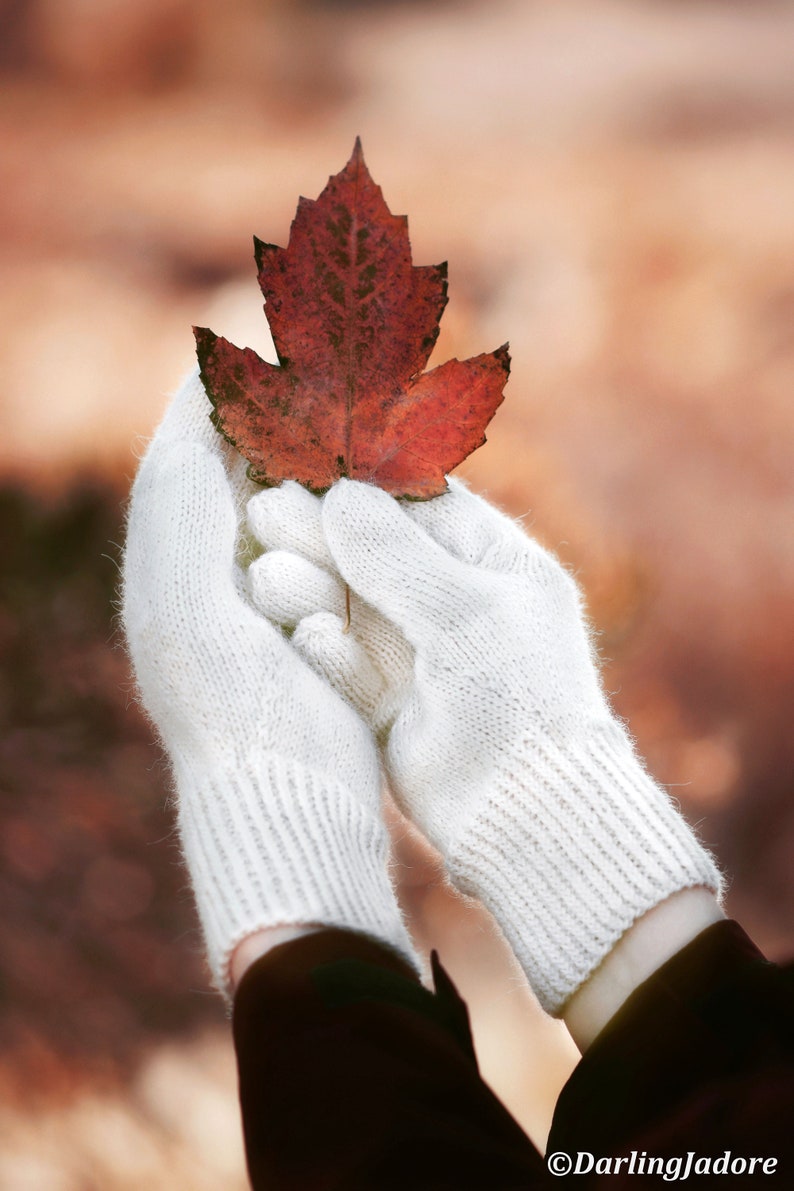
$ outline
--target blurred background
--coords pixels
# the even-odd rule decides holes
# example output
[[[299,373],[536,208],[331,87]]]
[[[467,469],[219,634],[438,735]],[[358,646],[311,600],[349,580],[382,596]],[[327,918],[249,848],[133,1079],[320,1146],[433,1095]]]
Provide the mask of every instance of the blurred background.
[[[3,342],[0,394],[0,636],[4,664],[0,700],[0,1184],[11,1191],[245,1188],[232,1057],[223,1009],[208,989],[193,910],[174,840],[165,766],[133,701],[113,605],[126,496],[142,446],[193,357],[192,323],[261,349],[266,340],[250,236],[284,244],[299,194],[315,198],[361,134],[369,167],[394,212],[409,213],[415,263],[450,262],[450,300],[433,362],[512,344],[513,375],[486,444],[460,471],[559,552],[584,583],[617,707],[629,720],[653,773],[670,788],[732,878],[727,906],[774,959],[794,952],[794,814],[791,722],[794,469],[794,7],[782,0],[473,0],[469,3],[305,0],[0,0],[0,320]],[[543,1020],[485,917],[415,869],[405,898],[470,1000],[484,1073],[542,1145],[555,1096],[577,1056],[560,1026]]]

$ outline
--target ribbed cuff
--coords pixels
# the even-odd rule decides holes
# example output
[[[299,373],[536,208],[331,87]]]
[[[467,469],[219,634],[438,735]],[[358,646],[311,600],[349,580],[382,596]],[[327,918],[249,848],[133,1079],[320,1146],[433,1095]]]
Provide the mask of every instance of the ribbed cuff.
[[[654,906],[681,889],[703,885],[720,895],[723,881],[716,866],[670,798],[646,773],[617,723],[595,731],[587,741],[561,746],[545,739],[527,746],[508,771],[502,773],[491,794],[448,855],[449,870],[459,889],[479,898],[498,920],[543,1007],[554,1015],[585,981],[634,922]]]
[[[249,933],[272,926],[311,924],[354,930],[391,946],[419,968],[388,874],[388,838],[383,820],[342,784],[277,755],[270,754],[236,768],[233,773],[205,777],[182,772],[179,779],[179,825],[183,852],[190,873],[205,939],[209,964],[218,989],[228,992],[230,959],[235,948]]]

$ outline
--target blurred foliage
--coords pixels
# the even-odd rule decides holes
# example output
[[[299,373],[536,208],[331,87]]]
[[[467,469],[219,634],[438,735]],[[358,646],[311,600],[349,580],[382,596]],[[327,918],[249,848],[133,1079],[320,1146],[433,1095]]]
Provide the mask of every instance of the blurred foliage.
[[[142,1044],[220,1016],[217,1000],[189,994],[190,985],[205,986],[200,959],[194,956],[193,922],[166,804],[166,775],[148,729],[131,700],[127,661],[116,635],[113,613],[122,504],[119,491],[97,482],[78,482],[58,500],[48,502],[10,485],[0,490],[0,647],[2,654],[0,773],[0,1046],[17,1057],[22,1085],[28,1089],[43,1077],[51,1086],[59,1061],[122,1069],[141,1052]]]

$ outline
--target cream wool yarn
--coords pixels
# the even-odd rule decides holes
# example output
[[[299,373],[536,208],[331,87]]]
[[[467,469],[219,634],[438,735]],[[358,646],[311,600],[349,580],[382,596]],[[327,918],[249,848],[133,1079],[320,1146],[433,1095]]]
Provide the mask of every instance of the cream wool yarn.
[[[179,832],[205,936],[209,962],[217,987],[228,992],[230,958],[236,945],[249,934],[267,926],[313,924],[348,928],[376,938],[413,959],[413,952],[387,873],[388,840],[381,813],[379,760],[370,730],[358,715],[307,666],[276,626],[255,610],[247,600],[241,519],[246,502],[256,489],[245,479],[243,463],[220,438],[209,421],[210,407],[196,372],[175,397],[142,462],[132,493],[123,574],[123,621],[141,699],[172,761],[178,807]]]
[[[720,892],[720,873],[666,793],[647,774],[603,693],[578,587],[556,560],[508,519],[453,480],[449,493],[426,503],[399,503],[370,485],[340,480],[322,501],[284,489],[259,496],[254,527],[293,560],[276,571],[264,563],[253,589],[257,605],[296,625],[293,639],[310,663],[383,730],[388,773],[398,802],[445,857],[450,876],[460,890],[481,899],[496,917],[545,1009],[557,1014],[639,916],[680,889],[701,886]],[[404,660],[409,646],[414,659],[411,676],[397,672],[398,698],[389,689],[390,661],[377,650],[382,640]],[[341,628],[342,585],[333,575],[331,563],[358,596],[350,635]],[[300,504],[301,541],[292,540],[290,509]]]

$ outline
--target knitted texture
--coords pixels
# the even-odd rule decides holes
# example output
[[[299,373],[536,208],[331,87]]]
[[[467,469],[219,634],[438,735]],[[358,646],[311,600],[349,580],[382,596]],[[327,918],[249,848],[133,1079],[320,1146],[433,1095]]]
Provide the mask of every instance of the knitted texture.
[[[679,889],[704,885],[718,892],[721,880],[716,867],[666,793],[643,772],[616,725],[595,728],[587,741],[526,740],[508,767],[497,774],[492,792],[447,850],[449,872],[460,890],[480,898],[499,922],[544,1009],[555,1014],[588,977],[637,918]]]
[[[320,500],[295,482],[287,482],[276,488],[263,490],[249,501],[247,513],[249,534],[266,551],[249,566],[248,579],[252,601],[267,617],[291,632],[295,650],[354,706],[378,734],[389,726],[399,711],[413,682],[414,651],[398,628],[354,592],[345,592],[322,529]],[[349,597],[353,632],[342,632]]]
[[[190,794],[179,799],[179,830],[205,936],[209,965],[220,988],[228,984],[228,962],[234,947],[255,929],[280,924],[310,923],[353,929],[387,943],[411,957],[412,947],[387,881],[388,841],[380,815],[327,775],[311,771],[275,753],[241,765],[223,779],[181,776],[180,788]]]
[[[384,736],[388,773],[399,804],[445,856],[451,877],[462,891],[480,898],[501,925],[543,1006],[556,1014],[637,918],[679,889],[702,885],[719,892],[720,874],[666,793],[646,773],[623,726],[614,718],[603,692],[578,586],[555,558],[484,501],[452,481],[449,493],[429,502],[401,505],[373,487],[341,480],[313,509],[332,559],[362,603],[345,635],[339,618],[342,589],[314,536],[308,547],[309,508],[305,501],[303,543],[291,542],[282,528],[280,548],[302,553],[301,598],[273,581],[256,592],[260,606],[290,613],[298,643],[313,639],[307,660],[365,713],[389,708],[389,660],[378,653],[379,640],[390,640],[383,621],[401,633],[414,659],[410,680],[398,674],[399,704]]]
[[[246,535],[240,518],[255,488],[246,480],[239,461],[209,424],[210,408],[197,374],[192,374],[172,404],[143,461],[133,489],[124,562],[123,619],[141,698],[172,761],[178,801],[178,823],[216,985],[226,990],[230,955],[244,936],[267,926],[312,924],[342,927],[366,933],[414,957],[387,872],[387,836],[382,814],[379,758],[368,726],[303,662],[279,628],[253,609],[246,593]]]

